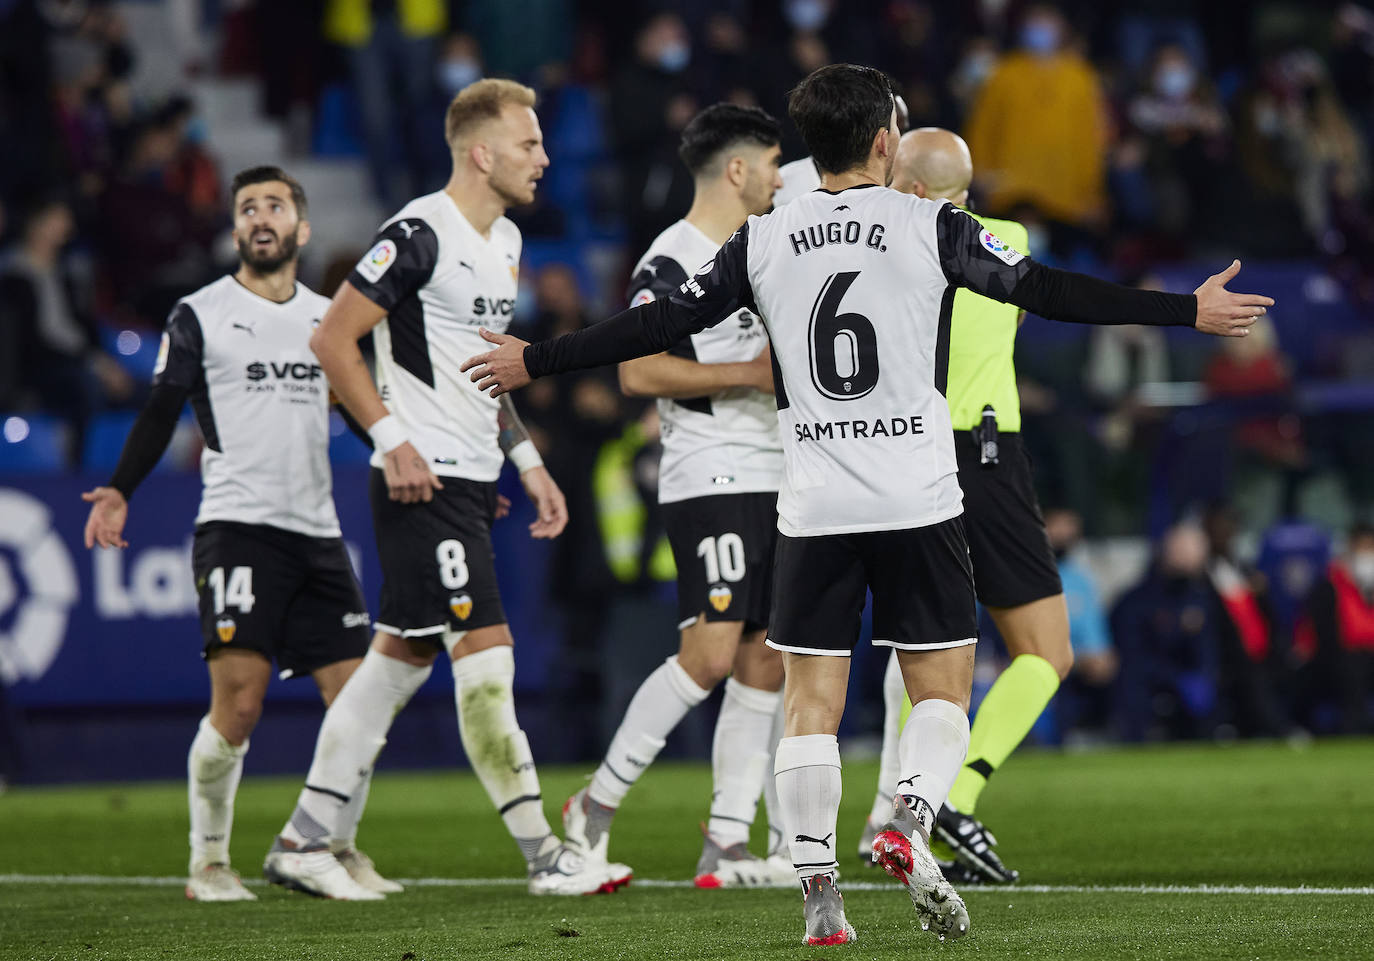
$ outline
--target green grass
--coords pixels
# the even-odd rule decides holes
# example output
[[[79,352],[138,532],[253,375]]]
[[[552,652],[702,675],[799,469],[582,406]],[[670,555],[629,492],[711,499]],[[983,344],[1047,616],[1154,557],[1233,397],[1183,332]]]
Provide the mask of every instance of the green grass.
[[[802,948],[799,895],[794,891],[714,891],[640,886],[609,898],[529,898],[519,886],[419,886],[377,905],[322,902],[261,886],[256,904],[203,905],[185,902],[178,886],[0,883],[0,959],[377,959],[427,961],[455,958],[567,959],[640,958],[903,958],[940,952],[980,958],[1082,958],[1350,959],[1374,957],[1374,896],[1363,894],[1168,893],[967,889],[973,934],[945,946],[913,929],[909,901],[895,884],[873,890],[852,883],[883,880],[850,854],[872,797],[873,765],[848,764],[839,839],[848,913],[861,938],[852,949]],[[1030,886],[1171,885],[1365,887],[1374,884],[1374,743],[1346,740],[1295,750],[1276,745],[1148,749],[1076,755],[1026,754],[1011,761],[988,788],[980,813],[999,835],[1001,853]],[[185,871],[185,794],[181,783],[14,790],[0,798],[0,874],[174,876]],[[360,840],[389,876],[417,878],[517,878],[518,854],[476,781],[469,774],[382,774],[376,780]],[[709,772],[699,764],[663,764],[648,771],[616,822],[612,854],[634,866],[640,879],[689,879],[699,850],[698,829],[709,791]],[[294,800],[298,780],[248,778],[240,790],[232,849],[236,866],[249,878]],[[542,772],[549,810],[581,783],[585,770],[549,769]]]

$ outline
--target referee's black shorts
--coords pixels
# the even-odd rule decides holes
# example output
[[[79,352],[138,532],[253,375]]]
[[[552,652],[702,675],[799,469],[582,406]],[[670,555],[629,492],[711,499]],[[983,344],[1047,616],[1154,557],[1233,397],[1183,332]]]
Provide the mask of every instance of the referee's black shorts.
[[[1019,433],[999,434],[999,462],[990,468],[980,465],[980,448],[969,431],[955,431],[955,439],[960,483],[964,496],[964,523],[978,600],[986,606],[1000,608],[1015,607],[1062,593],[1062,585],[1034,489],[1031,463]]]

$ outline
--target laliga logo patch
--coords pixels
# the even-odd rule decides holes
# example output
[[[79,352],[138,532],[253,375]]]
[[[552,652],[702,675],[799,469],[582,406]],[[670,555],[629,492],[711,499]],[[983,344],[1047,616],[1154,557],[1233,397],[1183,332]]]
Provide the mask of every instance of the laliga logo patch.
[[[630,302],[630,306],[634,307],[653,302],[656,298],[651,290],[646,288],[638,291],[633,297]]]
[[[731,603],[732,599],[732,590],[727,586],[722,584],[718,584],[710,589],[708,596],[709,604],[719,613],[724,613]]]
[[[449,605],[451,610],[455,617],[461,621],[465,621],[470,617],[473,607],[473,601],[469,594],[464,593],[450,598]]]
[[[397,248],[394,242],[387,238],[378,242],[359,262],[356,268],[359,274],[369,281],[374,283],[378,281],[395,261],[397,252]]]
[[[990,231],[984,230],[981,234],[981,242],[984,247],[1009,265],[1013,265],[1022,259],[1023,255],[1002,241]]]
[[[232,617],[225,616],[217,620],[216,625],[217,636],[221,642],[226,644],[232,642],[236,632],[236,624]]]

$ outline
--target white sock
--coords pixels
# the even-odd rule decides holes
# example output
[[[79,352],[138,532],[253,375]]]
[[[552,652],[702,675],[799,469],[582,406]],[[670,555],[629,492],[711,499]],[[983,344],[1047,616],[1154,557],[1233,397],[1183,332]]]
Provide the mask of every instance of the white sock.
[[[504,644],[471,654],[452,662],[460,735],[468,760],[528,863],[558,843],[544,814],[539,780],[526,736],[516,720],[513,692],[514,667],[513,648]]]
[[[668,735],[689,711],[709,695],[709,691],[698,686],[680,665],[676,655],[670,657],[644,681],[634,696],[603,760],[593,776],[587,793],[597,803],[614,808],[618,807],[629,789],[662,749]]]
[[[767,766],[772,753],[771,734],[781,694],[746,686],[732,678],[726,679],[724,698],[714,733],[712,754],[713,792],[708,829],[712,837],[723,847],[747,841],[755,818],[759,799],[768,773]]]
[[[349,796],[349,801],[342,806],[338,813],[333,834],[329,842],[330,850],[337,854],[356,849],[356,836],[360,821],[369,795],[373,772],[371,767],[361,782]]]
[[[906,693],[904,683],[895,651],[890,656],[883,682],[884,708],[883,736],[880,757],[880,768],[875,799],[869,817],[870,821],[880,826],[886,822],[891,816],[901,768],[899,747],[901,732],[901,713]]]
[[[776,778],[764,776],[764,794],[765,810],[769,828],[769,838],[767,852],[770,857],[784,851],[785,847],[786,832],[782,807],[777,793]],[[782,698],[780,695],[775,712],[770,737],[770,755],[765,771],[774,770],[776,763],[776,752],[783,735],[785,723]]]
[[[929,698],[915,704],[901,735],[900,748],[902,777],[896,788],[917,817],[928,839],[934,817],[944,803],[967,753],[970,734],[968,716],[961,707],[943,699]]]
[[[317,740],[314,756],[295,809],[280,835],[298,847],[333,844],[335,837],[350,840],[355,834],[370,783],[372,767],[394,719],[430,674],[431,666],[416,666],[369,649],[357,670],[349,678],[325,714]]]
[[[831,735],[806,735],[782,738],[777,750],[775,768],[778,793],[782,808],[793,864],[803,884],[814,875],[836,872],[836,824],[842,791],[841,766],[836,736]]]
[[[231,745],[211,724],[207,716],[202,718],[188,755],[188,797],[190,817],[190,873],[194,873],[212,863],[230,864],[229,847],[235,794],[242,774],[243,758],[250,746],[247,739],[238,747]]]

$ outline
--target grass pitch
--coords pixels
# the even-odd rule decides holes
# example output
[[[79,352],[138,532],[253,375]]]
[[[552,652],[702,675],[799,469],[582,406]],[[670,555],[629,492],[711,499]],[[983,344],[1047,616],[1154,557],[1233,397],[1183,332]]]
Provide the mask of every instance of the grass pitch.
[[[637,882],[620,895],[590,898],[534,898],[524,894],[518,854],[475,779],[468,774],[378,774],[360,840],[386,875],[422,881],[376,905],[324,902],[258,885],[259,903],[210,905],[183,900],[187,821],[183,784],[153,784],[17,790],[0,797],[0,959],[111,961],[118,959],[378,959],[412,961],[467,958],[554,959],[906,958],[937,953],[983,958],[1144,959],[1361,959],[1374,957],[1374,742],[1344,740],[1296,750],[1280,745],[1140,749],[1078,755],[1026,754],[1014,758],[989,786],[979,813],[998,835],[1005,861],[1023,872],[1021,886],[964,890],[974,928],[968,938],[945,945],[914,929],[910,903],[898,885],[862,865],[852,852],[872,797],[875,769],[868,763],[847,764],[839,843],[847,911],[861,938],[852,948],[804,948],[798,891],[698,891],[690,887],[709,790],[709,770],[698,764],[656,764],[633,791],[614,827],[612,855],[635,866]],[[264,851],[294,802],[298,780],[247,778],[240,790],[232,849],[236,868],[254,879]],[[545,769],[542,773],[549,814],[582,782],[587,770]]]

